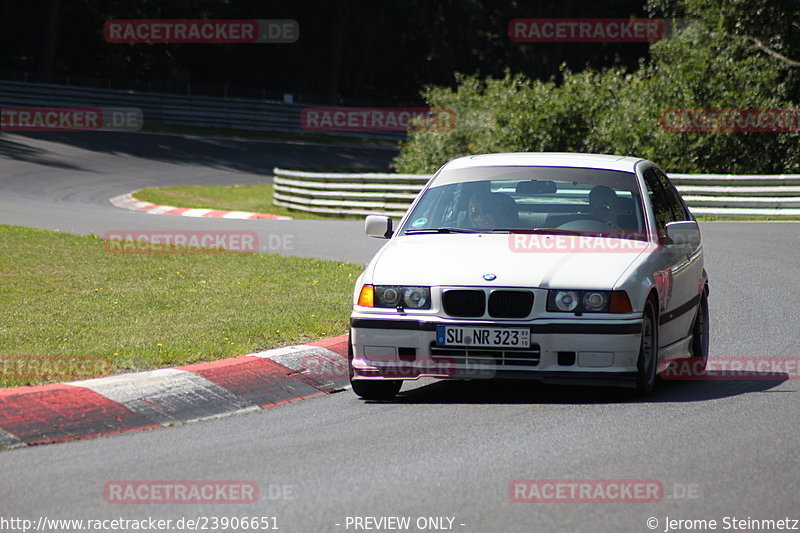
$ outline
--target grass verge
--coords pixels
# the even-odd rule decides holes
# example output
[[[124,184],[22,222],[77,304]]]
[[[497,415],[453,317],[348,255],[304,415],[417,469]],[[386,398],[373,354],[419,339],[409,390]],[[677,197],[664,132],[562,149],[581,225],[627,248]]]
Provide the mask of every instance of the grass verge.
[[[273,186],[269,184],[253,184],[251,185],[212,186],[184,186],[157,188],[146,188],[136,192],[133,196],[140,200],[159,205],[167,205],[175,207],[204,208],[227,210],[236,210],[283,215],[298,219],[325,220],[364,220],[362,215],[326,215],[288,209],[284,207],[273,205]]]
[[[158,368],[231,357],[267,348],[311,341],[346,333],[352,286],[361,268],[348,263],[250,253],[225,253],[195,250],[195,253],[127,254],[104,252],[103,239],[9,226],[0,226],[0,371],[0,388],[85,378],[105,374]]]

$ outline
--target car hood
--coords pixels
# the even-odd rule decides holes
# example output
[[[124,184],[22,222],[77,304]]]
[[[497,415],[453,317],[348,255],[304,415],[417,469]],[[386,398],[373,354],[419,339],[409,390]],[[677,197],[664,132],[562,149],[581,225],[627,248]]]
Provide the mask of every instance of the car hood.
[[[500,233],[488,234],[422,234],[396,237],[386,244],[371,263],[367,271],[372,283],[377,285],[472,286],[516,286],[550,288],[612,289],[623,274],[639,256],[652,248],[647,242],[593,237],[581,237],[581,247],[571,246],[570,251],[554,250],[550,246],[560,237],[563,243],[566,236],[544,235],[523,235],[528,241],[513,241],[519,236]],[[497,277],[490,282],[484,279],[486,273]],[[534,246],[521,246],[515,243],[533,243]]]

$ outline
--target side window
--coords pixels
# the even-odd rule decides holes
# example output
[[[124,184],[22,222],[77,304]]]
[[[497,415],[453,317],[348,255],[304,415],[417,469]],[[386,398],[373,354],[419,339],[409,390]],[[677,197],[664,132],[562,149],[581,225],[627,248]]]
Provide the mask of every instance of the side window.
[[[653,169],[666,194],[667,201],[673,214],[672,217],[672,221],[682,221],[693,220],[674,185],[670,182],[667,176],[661,170]]]
[[[653,209],[655,217],[658,233],[665,231],[665,227],[668,222],[675,220],[672,204],[668,199],[668,195],[664,189],[664,184],[658,175],[655,168],[651,167],[646,170],[643,175],[649,199]]]

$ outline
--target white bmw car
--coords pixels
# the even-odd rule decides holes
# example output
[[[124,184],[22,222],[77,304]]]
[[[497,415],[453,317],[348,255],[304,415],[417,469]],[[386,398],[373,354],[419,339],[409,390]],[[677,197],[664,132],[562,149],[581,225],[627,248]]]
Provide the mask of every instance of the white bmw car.
[[[709,348],[708,285],[698,224],[663,171],[650,161],[631,157],[568,153],[508,153],[463,157],[448,162],[431,178],[395,229],[389,217],[369,215],[364,223],[369,236],[389,239],[356,281],[351,318],[349,366],[353,392],[366,399],[390,399],[398,393],[404,380],[424,378],[457,379],[522,378],[557,384],[593,384],[634,388],[644,395],[652,392],[657,375],[671,359],[694,357],[704,367]]]

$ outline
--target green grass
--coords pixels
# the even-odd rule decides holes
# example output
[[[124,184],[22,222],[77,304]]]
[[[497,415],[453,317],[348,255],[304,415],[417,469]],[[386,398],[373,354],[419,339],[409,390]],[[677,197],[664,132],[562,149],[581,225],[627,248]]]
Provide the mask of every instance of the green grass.
[[[207,208],[226,210],[236,210],[283,215],[298,219],[329,220],[364,220],[362,215],[326,215],[288,209],[284,207],[273,205],[273,188],[271,184],[254,184],[252,185],[213,186],[185,186],[158,188],[146,188],[136,192],[133,196],[140,200],[159,205],[167,205],[176,207]]]
[[[106,252],[100,237],[80,236],[9,226],[0,227],[0,388],[89,377],[86,372],[50,372],[54,369],[90,367],[90,375],[159,368],[230,357],[272,347],[306,342],[346,333],[352,287],[361,267],[347,263],[252,253],[213,253],[194,249],[195,253],[132,254]]]

